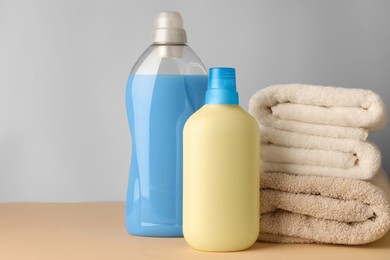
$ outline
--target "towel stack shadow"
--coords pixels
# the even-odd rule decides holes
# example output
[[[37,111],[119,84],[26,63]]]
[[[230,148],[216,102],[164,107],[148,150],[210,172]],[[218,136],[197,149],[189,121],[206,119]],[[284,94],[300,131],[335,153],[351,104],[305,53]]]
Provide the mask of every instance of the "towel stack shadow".
[[[390,209],[389,202],[390,186],[385,174],[381,168],[381,154],[377,146],[367,140],[368,132],[382,129],[387,122],[386,108],[380,96],[369,90],[293,84],[271,86],[257,92],[250,100],[249,110],[259,123],[261,135],[261,228],[259,240],[283,243],[308,243],[363,244],[376,240],[383,236],[390,228]]]

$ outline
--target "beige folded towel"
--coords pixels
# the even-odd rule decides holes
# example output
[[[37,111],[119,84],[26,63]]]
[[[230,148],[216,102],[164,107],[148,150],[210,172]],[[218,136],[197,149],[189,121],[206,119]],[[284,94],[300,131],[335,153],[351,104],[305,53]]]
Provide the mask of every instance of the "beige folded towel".
[[[261,212],[259,241],[263,241],[283,243],[325,243],[354,245],[368,243],[378,239],[388,232],[390,228],[390,211],[389,198],[390,190],[388,181],[384,172],[381,170],[371,182],[341,178],[310,176],[304,176],[276,173],[263,173],[261,177]]]
[[[261,166],[263,172],[276,172],[309,175],[340,177],[359,179],[365,180],[370,179],[377,173],[380,168],[381,162],[381,155],[379,150],[373,143],[350,139],[325,137],[289,132],[261,126]]]
[[[327,137],[348,138],[366,140],[367,136],[367,131],[377,130],[383,128],[387,121],[386,109],[383,101],[381,97],[370,90],[319,86],[296,84],[289,84],[285,85],[276,85],[265,88],[259,91],[250,99],[249,108],[250,113],[256,118],[259,124],[277,129]]]

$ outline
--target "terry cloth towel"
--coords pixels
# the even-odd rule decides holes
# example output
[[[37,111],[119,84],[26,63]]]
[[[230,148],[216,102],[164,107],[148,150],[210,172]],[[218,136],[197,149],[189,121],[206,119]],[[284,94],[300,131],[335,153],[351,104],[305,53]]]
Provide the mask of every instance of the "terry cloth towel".
[[[261,177],[261,209],[259,241],[264,241],[282,243],[325,243],[355,245],[368,243],[377,240],[387,233],[390,228],[389,184],[384,172],[381,170],[371,182],[342,178],[310,176],[301,176],[278,173],[263,173]]]
[[[381,162],[381,155],[379,149],[372,143],[358,140],[341,138],[324,137],[284,131],[266,127],[260,126],[261,140],[261,167],[263,172],[276,172],[309,175],[326,176],[350,178],[367,180],[373,178],[380,168]]]
[[[286,85],[276,85],[265,88],[259,91],[250,99],[249,108],[250,113],[256,118],[259,124],[277,129],[327,137],[348,138],[366,140],[368,131],[379,130],[386,124],[387,118],[385,105],[381,97],[370,90],[333,87],[328,87],[297,84],[288,84]]]

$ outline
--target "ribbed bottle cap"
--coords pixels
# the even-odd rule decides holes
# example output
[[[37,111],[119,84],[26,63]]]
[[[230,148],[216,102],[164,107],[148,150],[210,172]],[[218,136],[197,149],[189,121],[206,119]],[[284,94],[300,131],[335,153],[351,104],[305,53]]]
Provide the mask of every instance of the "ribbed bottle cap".
[[[238,104],[239,102],[238,98],[238,94],[236,90],[236,77],[234,68],[210,68],[209,71],[208,89],[206,93],[205,104]]]
[[[153,43],[160,44],[183,44],[187,43],[187,39],[185,30],[183,28],[183,21],[182,17],[179,12],[161,12],[156,16],[154,24],[154,28],[152,36]]]

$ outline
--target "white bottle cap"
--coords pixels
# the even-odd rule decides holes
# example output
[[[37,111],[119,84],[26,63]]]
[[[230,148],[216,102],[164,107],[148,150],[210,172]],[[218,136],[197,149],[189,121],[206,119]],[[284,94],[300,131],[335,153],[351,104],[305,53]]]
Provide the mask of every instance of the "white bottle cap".
[[[187,39],[185,30],[183,28],[183,21],[182,17],[179,12],[160,12],[155,18],[153,34],[152,37],[153,43],[160,44],[183,44],[187,43]]]

